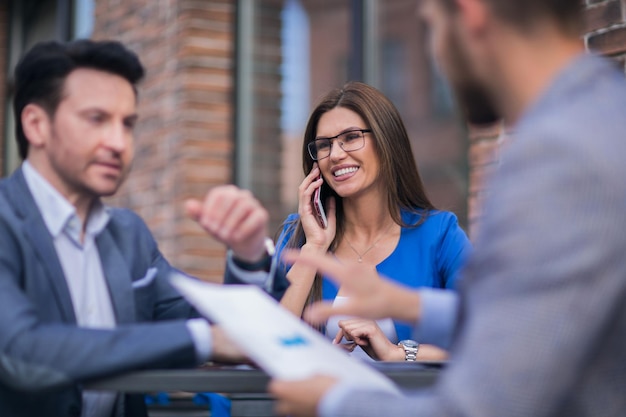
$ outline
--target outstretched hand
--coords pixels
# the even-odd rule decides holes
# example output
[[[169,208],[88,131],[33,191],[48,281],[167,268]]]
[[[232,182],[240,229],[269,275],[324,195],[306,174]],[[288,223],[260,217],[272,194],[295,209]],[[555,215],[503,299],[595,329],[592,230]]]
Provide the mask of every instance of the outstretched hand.
[[[389,317],[410,322],[416,322],[420,315],[420,297],[417,292],[400,286],[380,277],[376,271],[363,265],[355,263],[340,263],[333,255],[325,254],[307,253],[291,250],[283,252],[282,258],[285,262],[291,264],[297,262],[311,267],[334,281],[340,286],[347,297],[347,302],[336,305],[330,302],[317,302],[305,311],[304,318],[311,323],[317,324],[325,322],[330,316],[339,315],[353,316],[372,319],[379,319]]]
[[[285,415],[297,417],[312,417],[317,415],[317,408],[324,395],[337,383],[337,379],[329,376],[323,376],[319,375],[306,379],[297,381],[273,380],[268,387],[268,392],[276,398],[276,411],[277,415]]]
[[[196,221],[212,236],[233,250],[235,256],[243,261],[255,262],[261,259],[265,253],[265,239],[267,235],[269,217],[268,213],[250,191],[240,189],[233,185],[217,186],[210,190],[202,201],[194,199],[186,200],[185,207],[187,214]]]

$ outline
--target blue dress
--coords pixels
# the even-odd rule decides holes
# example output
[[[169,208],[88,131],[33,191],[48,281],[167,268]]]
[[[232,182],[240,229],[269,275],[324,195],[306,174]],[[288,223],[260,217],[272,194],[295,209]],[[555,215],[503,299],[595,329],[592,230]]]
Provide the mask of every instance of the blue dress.
[[[466,234],[458,224],[456,216],[452,213],[444,211],[431,211],[426,221],[416,228],[402,228],[399,241],[393,252],[385,259],[376,266],[377,273],[409,288],[428,287],[454,289],[460,271],[469,255],[471,246]],[[290,214],[285,221],[282,232],[277,242],[277,255],[281,253],[293,232],[289,226],[298,219],[298,214]],[[322,290],[322,299],[333,302],[338,292],[338,287],[329,279],[323,277]],[[393,320],[395,328],[399,340],[409,339],[411,335],[411,325]],[[402,211],[402,219],[406,224],[415,224],[419,219],[420,214]]]

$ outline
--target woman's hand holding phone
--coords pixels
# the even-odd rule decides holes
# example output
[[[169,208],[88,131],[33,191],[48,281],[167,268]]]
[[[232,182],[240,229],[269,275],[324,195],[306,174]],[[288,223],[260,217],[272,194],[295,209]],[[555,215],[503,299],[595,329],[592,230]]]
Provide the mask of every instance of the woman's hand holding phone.
[[[324,181],[322,177],[318,166],[315,163],[312,170],[304,179],[299,188],[299,214],[306,237],[306,241],[307,245],[314,245],[323,248],[327,250],[335,235],[335,203],[332,198],[327,202],[322,202],[321,197],[321,189]]]

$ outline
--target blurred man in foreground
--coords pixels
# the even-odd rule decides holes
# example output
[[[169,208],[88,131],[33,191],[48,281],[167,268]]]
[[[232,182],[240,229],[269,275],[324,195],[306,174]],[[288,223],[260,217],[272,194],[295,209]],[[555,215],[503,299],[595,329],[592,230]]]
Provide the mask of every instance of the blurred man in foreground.
[[[354,265],[340,265],[331,257],[290,254],[285,259],[306,264],[335,279],[351,295],[350,303],[337,307],[318,305],[307,314],[312,321],[324,321],[330,314],[357,315],[373,318],[391,316],[415,323],[416,340],[452,347],[450,362],[431,391],[401,397],[360,386],[343,385],[324,375],[304,381],[274,381],[269,388],[278,399],[278,412],[291,415],[350,416],[470,416],[493,417],[518,416],[622,416],[626,407],[626,302],[626,233],[621,229],[626,219],[626,116],[626,84],[622,73],[606,60],[585,52],[580,36],[583,17],[582,2],[575,0],[422,0],[419,11],[430,28],[432,45],[437,61],[449,79],[471,122],[492,122],[502,117],[514,133],[502,152],[500,167],[493,177],[473,255],[466,270],[459,301],[452,295],[425,291],[407,292]]]

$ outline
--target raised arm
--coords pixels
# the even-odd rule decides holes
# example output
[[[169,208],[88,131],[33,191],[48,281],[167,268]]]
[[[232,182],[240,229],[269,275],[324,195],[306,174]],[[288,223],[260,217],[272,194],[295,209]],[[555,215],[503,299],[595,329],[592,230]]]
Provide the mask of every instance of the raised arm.
[[[315,165],[312,171],[305,177],[298,190],[299,200],[298,216],[291,216],[286,223],[296,224],[298,220],[304,234],[302,244],[300,248],[302,252],[310,254],[326,254],[335,236],[336,226],[335,201],[331,197],[326,203],[328,228],[321,227],[314,216],[311,201],[312,196],[316,188],[321,187],[324,179],[317,179],[320,169]],[[289,268],[287,275],[290,285],[280,303],[295,315],[301,317],[313,285],[316,274],[316,270],[310,266],[296,262]],[[286,227],[279,239],[278,257],[282,252],[295,232],[292,227]]]

